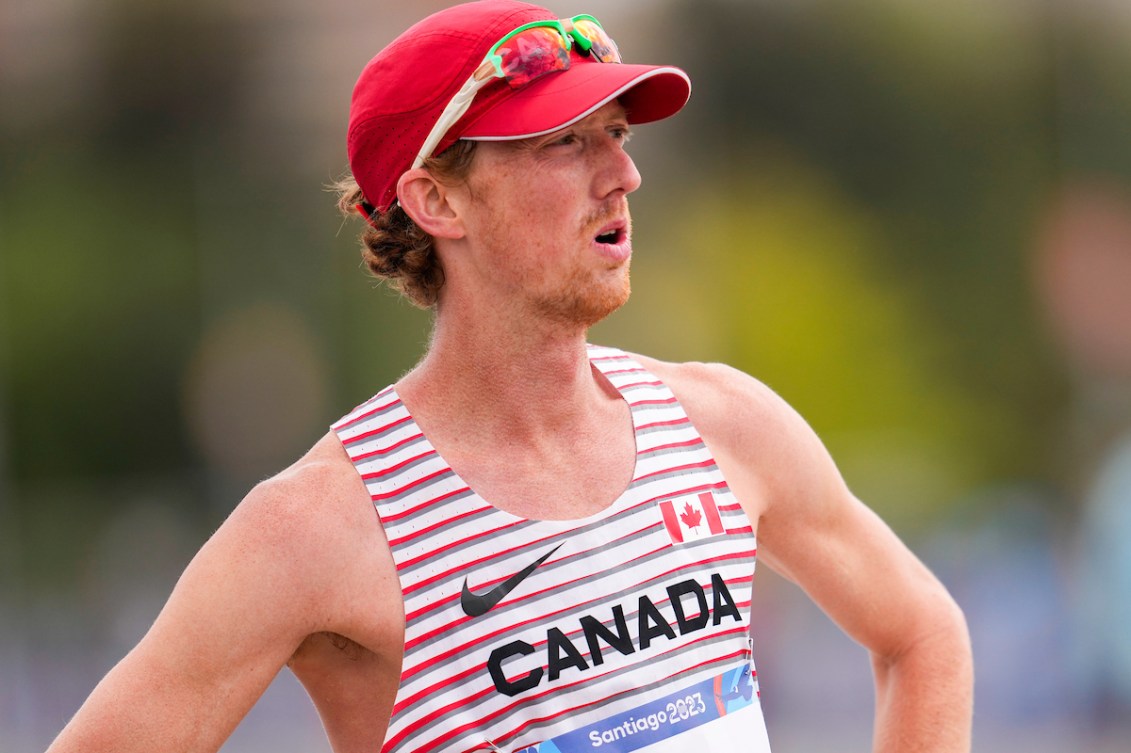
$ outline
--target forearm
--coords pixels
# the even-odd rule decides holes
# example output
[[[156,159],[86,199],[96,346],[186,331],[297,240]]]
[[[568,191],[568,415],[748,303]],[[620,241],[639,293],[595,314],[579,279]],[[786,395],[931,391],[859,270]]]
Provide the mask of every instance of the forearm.
[[[971,742],[973,683],[973,668],[968,632],[960,611],[954,606],[944,623],[894,657],[873,656],[876,690],[876,723],[874,743],[874,753],[969,753]]]

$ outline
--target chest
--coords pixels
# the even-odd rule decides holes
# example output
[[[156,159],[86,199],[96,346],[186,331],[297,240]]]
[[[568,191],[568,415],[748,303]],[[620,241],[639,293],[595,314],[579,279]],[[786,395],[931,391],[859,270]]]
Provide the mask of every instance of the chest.
[[[445,451],[444,459],[469,488],[493,506],[521,518],[544,520],[563,520],[587,517],[607,508],[629,487],[635,474],[638,452],[632,424],[626,415],[625,420],[606,427],[596,427],[573,438],[563,437],[539,447],[532,447],[516,438],[486,447],[470,447],[462,451]]]

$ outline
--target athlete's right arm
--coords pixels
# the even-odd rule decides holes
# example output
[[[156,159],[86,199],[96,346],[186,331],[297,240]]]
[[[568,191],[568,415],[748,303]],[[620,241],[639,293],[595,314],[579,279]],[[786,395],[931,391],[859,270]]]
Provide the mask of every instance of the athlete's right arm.
[[[107,674],[49,749],[49,753],[112,751],[116,753],[166,751],[192,752],[217,750],[302,642],[311,633],[339,629],[333,607],[337,589],[354,585],[341,560],[350,546],[339,517],[335,527],[326,520],[345,505],[340,498],[353,492],[340,481],[342,474],[325,462],[304,462],[255,488],[200,550],[180,578],[166,605],[140,643]]]

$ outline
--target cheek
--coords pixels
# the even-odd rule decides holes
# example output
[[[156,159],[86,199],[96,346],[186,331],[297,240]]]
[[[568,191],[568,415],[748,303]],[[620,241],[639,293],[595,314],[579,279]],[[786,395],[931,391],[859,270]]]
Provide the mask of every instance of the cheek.
[[[531,250],[537,250],[540,256],[554,252],[555,247],[572,245],[584,221],[584,214],[578,209],[578,176],[555,173],[540,165],[519,173],[504,167],[486,166],[471,184],[473,199],[479,209],[473,225],[480,237],[491,239],[491,243],[520,244]]]
[[[528,190],[509,197],[507,201],[495,204],[484,229],[495,238],[506,237],[516,243],[545,252],[553,252],[556,248],[571,245],[576,235],[579,221],[570,203],[560,193],[541,190],[536,186],[531,186]]]

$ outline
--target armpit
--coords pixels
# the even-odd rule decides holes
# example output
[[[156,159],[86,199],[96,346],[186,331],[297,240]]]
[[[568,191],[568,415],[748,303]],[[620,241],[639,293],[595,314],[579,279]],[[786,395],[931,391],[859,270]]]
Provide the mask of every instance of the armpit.
[[[359,661],[372,652],[353,640],[334,632],[325,631],[313,634],[307,637],[290,658],[287,663],[291,668],[296,663],[302,662],[326,655],[328,651],[340,657],[353,661]]]

